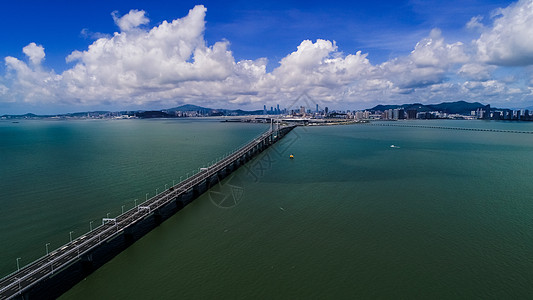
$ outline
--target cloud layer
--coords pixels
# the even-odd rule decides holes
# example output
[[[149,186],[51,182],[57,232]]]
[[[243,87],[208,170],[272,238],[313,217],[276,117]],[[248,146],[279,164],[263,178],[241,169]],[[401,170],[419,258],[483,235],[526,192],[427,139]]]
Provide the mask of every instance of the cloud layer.
[[[508,66],[521,66],[533,64],[533,24],[533,1],[522,0],[517,3],[513,4],[506,8],[496,11],[493,18],[494,24],[489,28],[485,29],[480,38],[475,42],[480,60],[490,64]]]
[[[144,11],[134,10],[123,16],[113,11],[112,16],[120,31],[108,36],[102,35],[85,50],[73,52],[65,58],[70,67],[61,73],[44,68],[42,63],[45,58],[44,47],[33,42],[22,49],[28,61],[12,57],[5,57],[6,74],[0,77],[0,102],[22,103],[39,105],[56,104],[89,106],[142,107],[173,105],[187,102],[218,107],[260,107],[264,104],[289,106],[291,102],[304,94],[321,104],[347,108],[368,106],[374,103],[430,102],[462,100],[488,102],[521,106],[531,105],[532,75],[530,66],[533,62],[533,1],[520,1],[494,13],[489,24],[482,24],[483,18],[476,16],[464,27],[479,32],[479,37],[473,41],[446,41],[440,29],[434,29],[423,39],[414,46],[410,54],[375,65],[370,62],[367,54],[358,51],[352,54],[340,52],[334,40],[304,40],[271,71],[267,72],[267,58],[236,61],[232,54],[228,40],[208,45],[204,38],[206,7],[199,5],[190,10],[185,17],[151,27]]]

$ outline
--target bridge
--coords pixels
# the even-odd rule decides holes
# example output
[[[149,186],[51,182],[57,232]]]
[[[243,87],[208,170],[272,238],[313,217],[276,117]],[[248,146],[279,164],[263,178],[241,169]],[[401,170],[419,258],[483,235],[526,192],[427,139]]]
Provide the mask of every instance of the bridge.
[[[533,134],[533,131],[508,130],[500,129],[473,128],[459,127],[441,126],[423,125],[403,124],[381,123],[360,123],[360,124],[372,126],[396,127],[408,127],[415,128],[438,129],[452,130],[467,131],[475,131],[494,132],[507,133],[528,134]]]
[[[242,147],[206,168],[201,168],[199,172],[171,187],[129,210],[114,218],[103,218],[101,225],[44,256],[8,275],[0,280],[0,299],[26,299],[30,298],[49,299],[56,298],[130,245],[151,230],[185,206],[220,180],[264,150],[278,141],[296,126],[277,126],[276,130],[272,126],[269,130]]]

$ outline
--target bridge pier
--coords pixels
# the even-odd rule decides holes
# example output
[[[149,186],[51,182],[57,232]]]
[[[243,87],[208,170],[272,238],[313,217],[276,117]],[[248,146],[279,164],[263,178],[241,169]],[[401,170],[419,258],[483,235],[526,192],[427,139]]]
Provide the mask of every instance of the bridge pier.
[[[223,179],[227,176],[227,167],[226,167],[224,168],[223,168],[216,173],[217,178],[217,182],[221,181]]]
[[[159,226],[163,221],[163,217],[161,212],[161,208],[160,208],[153,210],[153,218],[156,225],[157,226]]]
[[[213,175],[212,175],[206,179],[206,189],[210,189],[213,186],[217,184],[218,184],[219,180],[218,173]]]
[[[174,204],[176,207],[177,211],[181,210],[185,206],[182,200],[182,195],[177,196],[174,200],[173,199]]]
[[[193,196],[193,190],[192,188],[188,190],[182,195],[180,202],[181,201],[183,205],[184,206],[185,206],[190,203],[194,199]]]
[[[193,199],[195,199],[200,195],[204,193],[207,189],[207,184],[206,180],[202,180],[204,181],[200,182],[193,187]]]

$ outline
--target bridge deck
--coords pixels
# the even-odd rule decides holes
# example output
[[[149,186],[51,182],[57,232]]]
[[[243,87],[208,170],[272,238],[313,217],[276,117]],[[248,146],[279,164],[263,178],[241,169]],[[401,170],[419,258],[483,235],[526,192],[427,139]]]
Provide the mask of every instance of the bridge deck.
[[[533,134],[533,131],[508,130],[504,129],[477,128],[459,127],[442,126],[420,125],[411,124],[383,123],[361,123],[364,125],[376,126],[391,127],[408,127],[415,128],[438,129],[454,130],[467,131],[474,131],[493,132],[506,133],[529,134]]]
[[[153,212],[188,192],[197,185],[226,168],[262,143],[266,142],[270,145],[280,139],[283,135],[274,136],[275,131],[269,130],[260,136],[254,139],[246,145],[199,172],[136,206],[113,219],[104,219],[102,225],[68,243],[18,270],[6,276],[0,280],[0,299],[10,299],[24,292],[40,281],[45,279],[77,261],[83,255],[88,253],[103,243],[110,240],[145,218]],[[287,126],[279,129],[290,131],[295,126]]]

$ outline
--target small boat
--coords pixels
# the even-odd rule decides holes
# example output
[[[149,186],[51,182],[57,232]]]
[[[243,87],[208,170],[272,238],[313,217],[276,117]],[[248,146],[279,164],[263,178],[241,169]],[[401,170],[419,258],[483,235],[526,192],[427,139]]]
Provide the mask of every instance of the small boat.
[[[293,154],[290,154],[289,158],[291,159],[295,159],[294,158]]]
[[[398,146],[394,145],[390,145],[390,148],[401,148]]]

